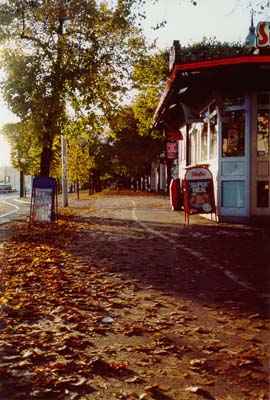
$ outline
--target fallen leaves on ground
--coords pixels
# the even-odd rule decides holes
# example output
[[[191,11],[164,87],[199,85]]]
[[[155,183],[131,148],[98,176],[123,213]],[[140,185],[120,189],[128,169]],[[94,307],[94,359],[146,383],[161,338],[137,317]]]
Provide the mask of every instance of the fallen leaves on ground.
[[[23,399],[64,400],[89,399],[155,399],[164,400],[193,399],[192,395],[211,399],[215,398],[208,386],[218,385],[226,372],[229,382],[235,386],[248,380],[251,394],[259,388],[267,386],[266,379],[261,370],[261,344],[254,342],[252,335],[248,335],[246,340],[251,349],[247,352],[246,348],[235,350],[231,354],[227,344],[221,342],[221,330],[216,332],[210,327],[202,326],[199,317],[190,312],[191,301],[178,299],[170,303],[170,294],[157,292],[162,274],[153,267],[153,278],[157,277],[154,287],[144,287],[134,279],[118,272],[113,263],[102,266],[91,263],[84,254],[99,251],[89,223],[72,223],[72,215],[67,215],[58,224],[28,228],[23,224],[16,228],[4,248],[0,298],[1,311],[0,324],[1,333],[0,344],[0,398],[7,400]],[[87,248],[76,253],[74,249],[79,242]],[[112,240],[107,243],[111,252],[117,251]],[[229,324],[225,316],[218,324]],[[110,226],[108,236],[115,234]],[[254,328],[259,326],[254,317]],[[248,399],[249,394],[243,394],[243,399]]]

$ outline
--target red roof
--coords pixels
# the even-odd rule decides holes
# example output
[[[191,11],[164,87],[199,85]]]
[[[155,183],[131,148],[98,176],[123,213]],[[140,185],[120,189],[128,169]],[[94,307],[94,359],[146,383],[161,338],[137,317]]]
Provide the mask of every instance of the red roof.
[[[248,55],[244,56],[207,60],[175,65],[154,116],[154,120],[157,125],[166,115],[169,106],[175,103],[179,104],[182,102],[187,104],[196,108],[200,107],[212,96],[223,93],[236,92],[240,95],[244,92],[252,90],[270,90],[270,55]],[[178,92],[182,89],[182,93]]]

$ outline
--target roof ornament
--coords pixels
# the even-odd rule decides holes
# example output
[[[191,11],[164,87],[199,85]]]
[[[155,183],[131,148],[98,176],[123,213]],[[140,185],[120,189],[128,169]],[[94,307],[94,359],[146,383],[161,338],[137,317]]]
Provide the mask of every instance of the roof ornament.
[[[255,32],[256,30],[254,26],[254,22],[253,17],[254,12],[252,9],[251,14],[251,24],[249,28],[249,33],[246,38],[245,43],[246,46],[250,48],[254,48],[256,45],[256,34]]]

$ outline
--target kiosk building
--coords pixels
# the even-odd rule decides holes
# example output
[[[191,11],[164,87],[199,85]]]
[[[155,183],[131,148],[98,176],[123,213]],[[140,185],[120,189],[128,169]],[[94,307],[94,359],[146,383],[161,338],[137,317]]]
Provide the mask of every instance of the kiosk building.
[[[187,168],[194,165],[203,165],[208,167],[213,176],[216,213],[219,221],[246,222],[270,222],[270,127],[269,123],[270,107],[270,22],[259,22],[255,33],[252,17],[252,24],[247,38],[249,49],[242,55],[188,62],[182,62],[179,42],[175,40],[170,59],[171,72],[169,80],[154,116],[154,126],[163,130],[167,137],[168,144],[177,143],[178,152],[174,160],[169,160],[169,168],[176,165],[181,189]]]

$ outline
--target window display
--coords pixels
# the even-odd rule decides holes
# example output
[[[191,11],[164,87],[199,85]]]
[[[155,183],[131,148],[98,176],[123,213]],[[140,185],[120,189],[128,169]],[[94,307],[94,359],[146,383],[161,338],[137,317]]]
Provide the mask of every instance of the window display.
[[[222,129],[222,157],[238,157],[245,156],[245,110],[232,110],[230,111],[226,111],[223,116]]]
[[[190,149],[189,147],[190,155],[190,164],[194,164],[198,161],[197,158],[197,152],[198,148],[197,143],[197,129],[194,128],[191,132],[190,137]]]
[[[202,127],[201,140],[201,161],[204,161],[208,159],[207,149],[208,139],[208,123],[206,123],[204,122]]]
[[[215,114],[210,120],[210,159],[213,159],[217,157],[217,117]]]
[[[258,109],[257,114],[257,156],[259,157],[264,156],[268,156],[269,154],[269,111],[265,109]]]

